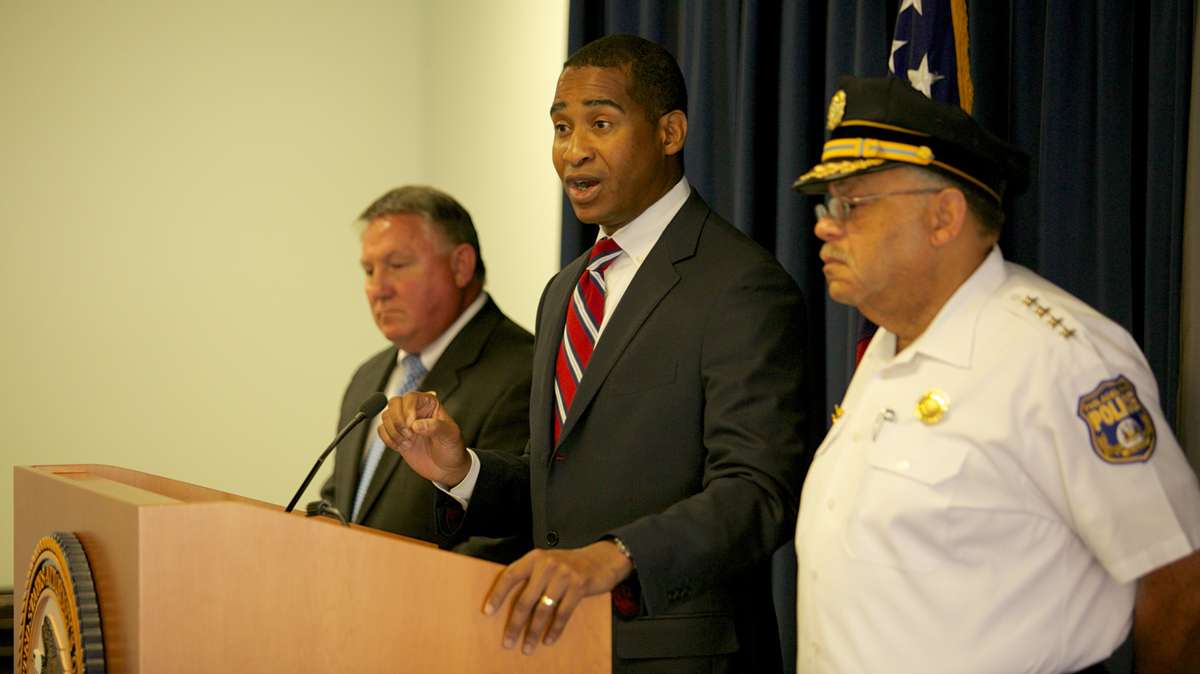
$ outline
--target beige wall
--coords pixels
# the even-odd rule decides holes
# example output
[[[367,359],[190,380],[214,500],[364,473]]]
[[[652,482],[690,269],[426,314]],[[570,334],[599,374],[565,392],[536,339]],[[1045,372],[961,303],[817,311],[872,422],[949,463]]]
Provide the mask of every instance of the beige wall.
[[[365,310],[351,219],[383,190],[407,182],[434,183],[461,198],[479,226],[493,294],[514,319],[530,328],[543,281],[557,268],[559,190],[548,158],[548,107],[565,49],[566,1],[358,2],[342,7],[327,3],[253,2],[164,3],[125,1],[114,3],[0,3],[0,205],[0,397],[0,585],[12,584],[12,464],[109,462],[279,503],[285,503],[333,432],[340,395],[355,364],[383,345]]]

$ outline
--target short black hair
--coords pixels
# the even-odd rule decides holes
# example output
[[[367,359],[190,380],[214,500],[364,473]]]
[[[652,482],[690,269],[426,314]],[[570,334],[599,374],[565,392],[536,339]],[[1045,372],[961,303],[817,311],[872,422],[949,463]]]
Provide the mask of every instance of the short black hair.
[[[474,279],[483,282],[487,277],[476,230],[470,215],[462,205],[449,195],[433,187],[420,185],[409,185],[393,189],[377,199],[358,217],[360,221],[368,224],[375,219],[389,215],[405,213],[420,214],[441,231],[451,245],[466,243],[475,250],[476,256]]]
[[[677,60],[661,45],[634,35],[618,34],[607,36],[586,44],[571,55],[564,64],[564,68],[580,67],[623,68],[629,78],[628,91],[631,98],[646,110],[651,122],[655,122],[664,115],[677,109],[687,114],[687,95],[685,82]]]

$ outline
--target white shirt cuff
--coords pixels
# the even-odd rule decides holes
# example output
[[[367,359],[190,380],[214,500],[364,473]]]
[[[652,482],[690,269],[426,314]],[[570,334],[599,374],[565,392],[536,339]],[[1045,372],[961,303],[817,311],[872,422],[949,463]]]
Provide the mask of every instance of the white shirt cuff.
[[[459,502],[465,510],[468,506],[478,479],[481,463],[474,449],[466,448],[471,460],[471,465],[467,474],[459,484],[451,488],[435,481],[433,482],[434,486]]]

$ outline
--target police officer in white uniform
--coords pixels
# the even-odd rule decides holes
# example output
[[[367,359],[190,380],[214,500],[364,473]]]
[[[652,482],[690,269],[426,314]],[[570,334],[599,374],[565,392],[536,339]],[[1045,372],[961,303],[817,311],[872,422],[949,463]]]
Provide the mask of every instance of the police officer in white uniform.
[[[1134,628],[1138,673],[1200,670],[1200,487],[1160,409],[1157,385],[1139,348],[1126,331],[1076,298],[1024,268],[1004,261],[998,246],[1003,188],[1024,179],[1025,156],[992,136],[958,108],[932,102],[900,80],[842,78],[829,110],[830,135],[820,164],[795,181],[800,191],[828,193],[816,227],[829,294],[880,325],[820,447],[804,485],[796,538],[798,558],[798,672],[807,673],[1015,674],[1104,671],[1102,663]]]

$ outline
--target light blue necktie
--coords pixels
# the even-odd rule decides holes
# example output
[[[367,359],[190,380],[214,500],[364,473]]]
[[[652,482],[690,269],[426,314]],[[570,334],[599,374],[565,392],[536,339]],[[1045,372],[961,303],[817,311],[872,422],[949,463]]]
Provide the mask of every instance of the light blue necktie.
[[[365,456],[363,469],[354,500],[351,521],[358,521],[361,506],[371,481],[385,449],[384,444],[376,432],[372,438]],[[417,354],[407,354],[400,364],[405,370],[405,377],[392,392],[392,396],[398,396],[416,389],[427,372]]]

